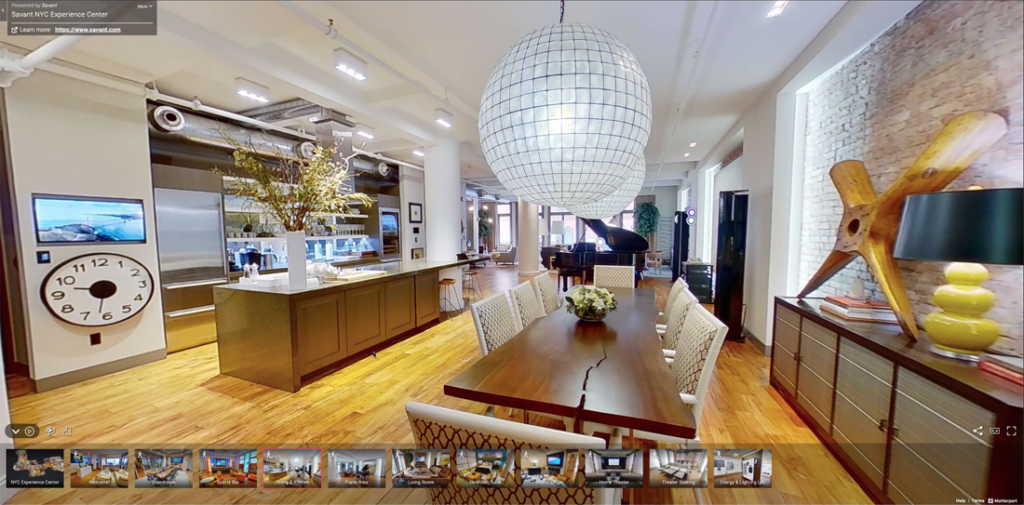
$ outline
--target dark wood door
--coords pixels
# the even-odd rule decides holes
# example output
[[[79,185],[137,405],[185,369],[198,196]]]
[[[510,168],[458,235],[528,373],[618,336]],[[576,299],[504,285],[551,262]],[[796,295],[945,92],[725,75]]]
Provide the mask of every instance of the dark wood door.
[[[296,318],[300,375],[304,375],[343,359],[348,355],[344,312],[345,308],[338,295],[330,295],[296,302]]]
[[[386,338],[392,338],[417,326],[416,307],[416,285],[414,276],[385,283],[384,291]]]
[[[440,314],[439,305],[439,297],[438,272],[418,274],[415,279],[415,300],[416,326],[420,326],[434,320],[439,318]]]
[[[384,284],[375,284],[369,286],[352,289],[345,291],[346,330],[348,337],[348,354],[351,355],[384,341],[386,337],[384,306]]]
[[[726,339],[737,341],[744,341],[742,322],[745,261],[748,196],[741,191],[730,191],[720,193],[715,290],[715,316],[729,327]]]

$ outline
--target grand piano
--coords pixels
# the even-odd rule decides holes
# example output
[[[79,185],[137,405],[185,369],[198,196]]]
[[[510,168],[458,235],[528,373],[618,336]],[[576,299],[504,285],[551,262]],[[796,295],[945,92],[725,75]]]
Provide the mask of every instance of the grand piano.
[[[583,223],[592,229],[599,238],[603,239],[611,251],[598,252],[595,243],[580,241],[567,252],[556,252],[552,266],[560,270],[560,277],[563,283],[563,291],[567,291],[569,277],[581,277],[584,283],[593,278],[593,266],[598,265],[623,266],[634,266],[636,274],[634,284],[638,281],[641,273],[646,267],[646,258],[645,254],[649,247],[648,241],[642,236],[632,231],[616,227],[608,227],[603,221],[579,218]]]

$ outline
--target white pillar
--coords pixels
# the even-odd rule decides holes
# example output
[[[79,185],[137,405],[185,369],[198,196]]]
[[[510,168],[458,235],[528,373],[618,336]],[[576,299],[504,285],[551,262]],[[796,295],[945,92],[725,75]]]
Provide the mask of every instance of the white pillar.
[[[424,164],[424,178],[425,198],[424,219],[426,238],[426,261],[446,262],[455,261],[462,249],[460,224],[463,218],[460,169],[460,144],[451,138],[441,138],[436,145],[425,149]],[[460,267],[439,271],[439,279],[451,278],[456,280],[454,301],[450,291],[448,297],[454,308],[462,308],[462,272]],[[444,299],[444,290],[439,293]]]
[[[538,206],[535,204],[526,202],[520,199],[518,205],[518,242],[519,276],[534,276],[540,273],[539,254]]]

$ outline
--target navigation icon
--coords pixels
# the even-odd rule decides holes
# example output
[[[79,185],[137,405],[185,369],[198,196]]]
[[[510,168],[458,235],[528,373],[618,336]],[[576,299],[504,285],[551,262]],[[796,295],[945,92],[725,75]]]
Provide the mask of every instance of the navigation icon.
[[[46,435],[51,436],[52,436],[56,433],[56,429],[52,426],[49,426],[46,430]]]
[[[68,436],[68,437],[72,436],[72,427],[69,426],[64,430],[63,435],[64,436]]]
[[[39,432],[38,426],[34,424],[9,424],[6,428],[6,435],[10,438],[34,438],[38,436]]]

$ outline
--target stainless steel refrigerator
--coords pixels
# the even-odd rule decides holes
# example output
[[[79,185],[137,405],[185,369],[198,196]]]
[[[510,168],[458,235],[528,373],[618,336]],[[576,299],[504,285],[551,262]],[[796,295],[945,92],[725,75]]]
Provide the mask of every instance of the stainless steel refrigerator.
[[[161,165],[153,165],[157,241],[163,297],[167,351],[173,352],[216,341],[216,327],[213,297],[213,286],[228,282],[223,206],[222,177],[208,171]]]

